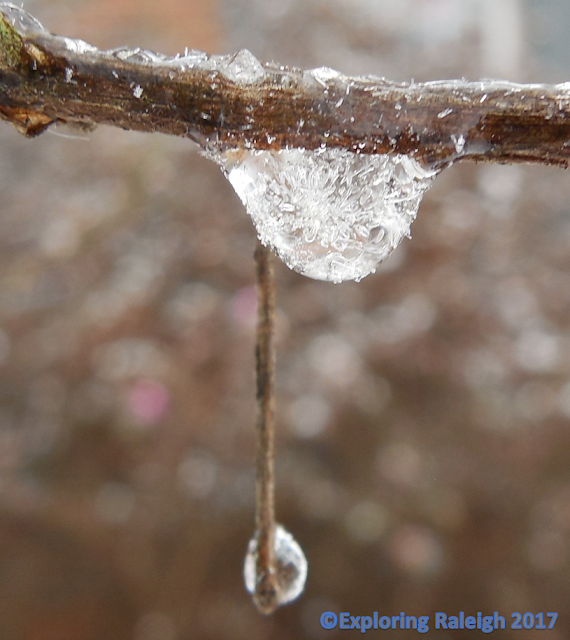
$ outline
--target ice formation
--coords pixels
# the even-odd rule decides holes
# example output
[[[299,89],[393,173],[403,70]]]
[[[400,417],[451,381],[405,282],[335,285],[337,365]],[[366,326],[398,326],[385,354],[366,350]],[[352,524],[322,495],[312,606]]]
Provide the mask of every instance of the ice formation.
[[[340,148],[321,148],[314,150],[295,149],[261,151],[244,149],[220,151],[211,147],[206,155],[219,164],[245,206],[255,225],[261,241],[272,249],[292,269],[311,278],[336,282],[361,279],[374,271],[410,231],[423,195],[437,173],[423,167],[412,158],[402,154],[380,155],[360,154]]]
[[[294,600],[303,592],[307,576],[308,568],[307,561],[302,550],[291,534],[282,526],[277,523],[274,533],[274,551],[276,563],[277,582],[279,587],[278,594],[279,605],[284,605]],[[248,592],[253,594],[257,583],[256,563],[257,557],[257,538],[255,537],[250,540],[244,564],[244,580]]]
[[[323,131],[323,145],[318,149],[288,148],[277,150],[254,150],[250,139],[244,141],[245,148],[217,147],[216,132],[204,134],[190,127],[188,133],[203,146],[207,146],[206,155],[219,164],[244,204],[256,227],[261,241],[272,248],[289,267],[311,278],[332,281],[359,280],[372,272],[409,233],[424,194],[437,173],[419,163],[412,157],[395,153],[384,155],[363,153],[364,143],[348,150],[326,145],[331,132]],[[146,49],[122,47],[101,52],[84,41],[50,36],[72,54],[110,58],[124,62],[167,69],[172,80],[177,72],[207,71],[212,92],[218,90],[220,76],[244,89],[256,84],[272,86],[291,86],[325,95],[332,87],[336,92],[335,106],[339,111],[339,124],[346,123],[348,131],[356,121],[352,113],[342,114],[343,103],[354,87],[370,94],[371,99],[384,97],[387,88],[412,89],[414,83],[396,85],[382,78],[367,76],[350,78],[326,66],[306,71],[258,61],[247,49],[228,55],[212,55],[192,50],[172,58]],[[465,93],[467,100],[478,92],[484,92],[479,100],[482,104],[491,92],[499,91],[525,99],[525,92],[540,89],[544,85],[521,85],[502,81],[485,80],[478,82],[440,81],[424,83],[422,87],[429,93],[438,90]],[[15,4],[0,2],[0,11],[21,35],[47,33],[39,22]],[[473,121],[463,120],[451,137],[456,159],[468,153],[486,153],[485,143],[468,140],[468,132],[480,121],[478,113]],[[395,148],[400,127],[382,129],[380,112],[378,127]],[[549,89],[557,91],[561,100],[568,100],[570,83],[563,83]],[[132,84],[133,96],[141,98],[148,95],[145,85]],[[67,82],[75,82],[76,73],[72,61],[64,76]],[[456,117],[451,106],[437,113],[440,119]],[[405,108],[397,101],[395,108],[399,117]],[[296,124],[299,132],[306,124],[300,117]],[[275,138],[272,131],[265,136],[270,144]],[[242,128],[253,128],[252,118]],[[113,69],[112,76],[120,80],[120,73]],[[210,114],[200,113],[206,121]]]
[[[423,194],[430,185],[435,174],[405,155],[370,155],[337,148],[268,150],[222,149],[210,146],[206,154],[221,166],[252,218],[262,242],[271,247],[289,267],[311,278],[330,281],[359,280],[372,272],[409,233]],[[220,73],[235,84],[248,85],[263,82],[276,67],[263,65],[246,49],[229,56],[212,56],[196,51],[185,51],[183,55],[170,58],[149,50],[120,47],[99,54],[134,63],[176,67],[182,70],[197,68]],[[340,73],[325,67],[304,72],[278,67],[284,79],[296,77],[298,81],[309,85],[316,83],[326,89],[329,84],[344,79]],[[41,24],[20,7],[7,3],[0,3],[0,10],[21,33],[46,32]],[[98,50],[82,41],[55,36],[71,53],[95,54]],[[145,88],[137,84],[133,89],[133,96],[141,98]],[[464,143],[464,137],[454,142],[459,153]],[[65,76],[67,82],[73,78],[73,69],[68,69]]]
[[[16,30],[20,34],[36,33],[37,34],[46,33],[45,29],[41,23],[22,8],[11,3],[6,3],[2,2],[0,5],[0,10],[4,16]]]

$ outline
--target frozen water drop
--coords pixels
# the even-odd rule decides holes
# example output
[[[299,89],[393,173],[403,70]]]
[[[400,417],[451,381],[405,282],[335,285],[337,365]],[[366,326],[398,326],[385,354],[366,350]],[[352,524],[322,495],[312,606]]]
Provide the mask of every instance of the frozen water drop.
[[[276,524],[274,532],[274,556],[276,564],[275,571],[277,589],[275,606],[277,607],[288,603],[294,600],[303,592],[308,572],[308,564],[302,549],[290,533],[282,525]],[[254,594],[259,581],[262,577],[256,574],[258,544],[257,537],[253,537],[249,543],[244,565],[244,579],[247,590],[250,594]]]
[[[260,151],[243,149],[221,151],[211,147],[206,155],[219,164],[245,206],[255,225],[261,241],[272,249],[292,269],[311,278],[336,282],[361,279],[374,271],[379,263],[385,259],[409,232],[424,193],[429,187],[437,172],[425,168],[412,158],[401,154],[378,155],[358,154],[345,149],[323,148],[315,150],[293,149]]]
[[[244,49],[239,51],[235,55],[221,57],[218,62],[218,69],[229,79],[238,84],[253,84],[262,81],[267,75],[263,66],[255,56],[249,51]]]

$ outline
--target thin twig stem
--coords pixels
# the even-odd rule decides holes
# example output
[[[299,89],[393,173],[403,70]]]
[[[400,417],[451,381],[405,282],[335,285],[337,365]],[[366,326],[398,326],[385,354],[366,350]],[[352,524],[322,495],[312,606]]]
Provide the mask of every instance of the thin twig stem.
[[[230,56],[216,59],[204,57],[202,62],[150,57],[137,61],[136,57],[98,50],[78,41],[14,28],[1,12],[14,13],[14,8],[0,2],[0,115],[28,136],[37,135],[54,122],[112,125],[127,129],[186,136],[205,146],[208,142],[261,149],[338,147],[364,153],[403,153],[436,168],[461,160],[493,162],[530,162],[566,166],[570,160],[570,84],[550,85],[526,85],[489,81],[478,82],[456,81],[398,84],[376,77],[349,77],[327,70],[308,72],[271,63],[262,65],[247,53],[245,63],[253,64],[260,77],[241,81]]]
[[[275,311],[275,289],[271,252],[258,241],[254,256],[256,265],[258,300],[258,318],[255,353],[256,357],[256,396],[257,404],[256,427],[256,533],[258,548],[256,563],[256,587],[253,595],[255,604],[260,611],[267,614],[273,612],[278,606],[278,588],[276,576],[274,550],[275,516],[274,441],[274,378],[275,358],[274,335]]]

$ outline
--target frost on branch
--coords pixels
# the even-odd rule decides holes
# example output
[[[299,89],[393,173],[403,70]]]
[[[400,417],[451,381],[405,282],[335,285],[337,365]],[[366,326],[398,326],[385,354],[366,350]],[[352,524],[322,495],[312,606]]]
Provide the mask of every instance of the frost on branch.
[[[197,142],[223,169],[256,224],[262,242],[273,248],[290,267],[310,277],[335,281],[364,278],[408,233],[423,195],[438,171],[457,161],[534,162],[566,166],[570,157],[570,85],[523,85],[492,81],[472,82],[460,81],[396,84],[374,76],[349,77],[326,67],[307,71],[259,61],[246,50],[228,56],[213,56],[193,50],[174,57],[132,47],[101,51],[83,41],[50,35],[37,21],[17,6],[0,2],[0,115],[28,136],[37,135],[53,123],[108,124],[129,129],[185,136]]]
[[[458,160],[498,162],[533,162],[566,165],[570,156],[570,85],[525,85],[492,81],[446,81],[426,83],[394,83],[375,76],[349,77],[326,67],[307,71],[272,63],[259,62],[248,50],[225,56],[213,56],[195,50],[173,57],[137,48],[120,48],[102,51],[80,40],[51,35],[35,19],[15,5],[0,2],[0,114],[13,123],[15,112],[26,109],[53,121],[102,123],[144,131],[155,131],[189,137],[205,147],[208,143],[258,150],[340,148],[368,155],[388,153],[407,154],[426,166],[442,167]]]

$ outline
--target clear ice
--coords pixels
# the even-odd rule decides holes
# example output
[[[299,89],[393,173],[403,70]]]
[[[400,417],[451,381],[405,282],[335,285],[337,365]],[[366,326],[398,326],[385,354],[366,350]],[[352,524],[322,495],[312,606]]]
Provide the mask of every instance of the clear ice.
[[[270,247],[292,269],[311,278],[336,282],[361,279],[374,271],[410,231],[423,195],[430,186],[437,172],[425,168],[412,158],[401,154],[379,155],[359,154],[348,150],[335,148],[270,150],[266,151],[242,149],[221,151],[211,147],[206,155],[219,164],[252,218],[262,243]]]
[[[20,7],[11,3],[0,3],[0,10],[5,17],[16,30],[16,31],[22,35],[29,34],[41,34],[47,32],[40,22]]]
[[[274,534],[274,552],[277,565],[276,570],[279,589],[278,595],[279,605],[284,605],[294,600],[303,592],[307,576],[308,566],[305,556],[301,548],[290,533],[283,526],[276,524]],[[256,567],[257,553],[257,538],[255,537],[250,540],[244,564],[244,579],[246,587],[249,593],[254,594],[257,581]]]
[[[244,49],[231,56],[220,56],[219,59],[218,69],[228,78],[237,84],[253,84],[261,81],[265,78],[267,74],[263,66],[252,53]]]

